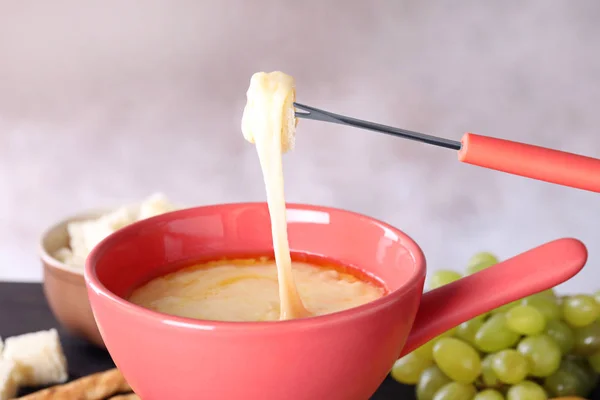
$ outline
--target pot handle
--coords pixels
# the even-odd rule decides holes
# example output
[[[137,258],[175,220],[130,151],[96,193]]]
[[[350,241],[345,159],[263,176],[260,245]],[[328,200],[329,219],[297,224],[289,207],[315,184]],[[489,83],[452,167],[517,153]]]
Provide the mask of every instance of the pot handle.
[[[580,240],[569,238],[563,238],[545,244],[525,252],[505,261],[449,284],[423,294],[421,302],[410,335],[400,355],[405,355],[439,335],[468,320],[506,304],[536,293],[549,289],[571,278],[581,270],[587,261],[587,249]]]

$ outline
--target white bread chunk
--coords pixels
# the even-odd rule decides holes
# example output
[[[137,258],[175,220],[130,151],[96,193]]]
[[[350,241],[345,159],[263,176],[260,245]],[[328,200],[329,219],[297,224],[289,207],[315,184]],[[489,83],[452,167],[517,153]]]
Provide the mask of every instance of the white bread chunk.
[[[0,336],[0,359],[2,358],[3,344],[4,346],[2,338]]]
[[[58,250],[53,254],[54,258],[55,258],[65,264],[76,266],[77,265],[82,265],[80,264],[86,260],[81,261],[81,260],[76,259],[73,253],[70,248],[61,248]]]
[[[148,198],[140,205],[139,212],[137,218],[138,221],[152,217],[170,212],[176,210],[176,207],[172,204],[169,201],[165,195],[161,193],[156,193]]]
[[[73,255],[73,259],[77,261],[77,265],[83,266],[88,255],[95,246],[107,236],[125,226],[135,222],[135,215],[133,211],[125,207],[121,207],[113,212],[102,216],[98,219],[72,223],[67,226],[70,239],[70,245]]]
[[[133,206],[124,206],[112,212],[95,219],[73,222],[67,225],[67,229],[69,237],[69,247],[59,249],[53,256],[64,263],[72,266],[83,267],[86,259],[89,254],[96,245],[109,235],[126,226],[138,221],[178,209],[161,193],[156,193],[137,205]]]
[[[18,385],[14,376],[14,373],[16,369],[16,364],[11,360],[4,359],[0,359],[0,400],[6,400],[15,398],[18,390]]]
[[[294,78],[282,72],[276,71],[270,73],[260,72],[256,73],[251,77],[249,89],[246,94],[247,100],[242,119],[242,132],[245,139],[254,144],[257,140],[281,140],[282,154],[293,149],[295,145],[296,122],[294,104],[296,95]],[[265,135],[277,134],[280,138],[270,138]]]
[[[122,207],[111,213],[104,215],[97,219],[73,222],[68,224],[67,229],[69,237],[69,247],[59,249],[54,255],[55,258],[67,264],[75,266],[84,267],[85,260],[93,248],[106,237],[117,230],[129,224],[135,222],[136,212],[126,207]]]
[[[13,372],[13,376],[18,386],[37,386],[63,383],[68,379],[67,364],[62,348],[58,334],[54,328],[49,330],[29,333],[7,338],[5,344],[3,355],[3,361],[14,362],[15,368]]]

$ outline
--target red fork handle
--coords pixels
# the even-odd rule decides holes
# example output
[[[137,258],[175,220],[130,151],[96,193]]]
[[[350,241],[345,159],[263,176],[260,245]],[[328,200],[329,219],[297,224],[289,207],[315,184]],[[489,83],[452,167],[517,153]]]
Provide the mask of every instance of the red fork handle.
[[[462,162],[526,177],[548,182],[595,192],[600,192],[600,159],[593,158],[575,154],[507,140],[467,133],[461,139],[462,147],[458,154],[458,159]]]

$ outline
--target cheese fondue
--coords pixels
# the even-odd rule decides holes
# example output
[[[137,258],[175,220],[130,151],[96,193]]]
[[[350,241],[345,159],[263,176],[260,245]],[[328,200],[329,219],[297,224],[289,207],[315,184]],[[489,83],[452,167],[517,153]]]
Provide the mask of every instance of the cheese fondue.
[[[247,94],[247,101],[242,120],[242,131],[245,138],[256,146],[263,174],[271,220],[273,244],[278,273],[281,320],[309,316],[295,286],[288,241],[282,160],[282,154],[294,146],[294,132],[296,125],[295,112],[293,104],[295,100],[295,87],[293,78],[281,72],[263,73],[253,74]]]
[[[282,158],[282,154],[293,148],[296,123],[294,112],[295,91],[293,78],[280,72],[254,74],[247,92],[247,102],[242,120],[242,131],[245,138],[256,146],[265,184],[270,220],[275,260],[215,262],[186,268],[153,280],[134,291],[129,300],[134,303],[153,310],[178,316],[209,320],[234,321],[267,321],[291,319],[330,313],[358,306],[384,296],[383,288],[348,273],[303,262],[292,262],[288,241]]]
[[[158,312],[184,317],[208,320],[233,321],[274,321],[280,318],[280,306],[278,276],[278,271],[273,261],[263,260],[226,261],[203,264],[186,268],[153,280],[134,291],[129,299],[133,303]],[[296,285],[306,308],[311,315],[321,315],[335,312],[361,305],[381,297],[384,293],[384,288],[348,273],[303,262],[294,261],[292,265]]]

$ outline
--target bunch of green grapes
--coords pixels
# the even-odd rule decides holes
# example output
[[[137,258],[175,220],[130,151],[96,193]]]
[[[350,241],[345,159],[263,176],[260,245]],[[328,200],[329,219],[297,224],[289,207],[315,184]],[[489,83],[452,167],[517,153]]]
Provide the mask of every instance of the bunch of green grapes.
[[[600,369],[600,291],[593,296],[583,294],[563,297],[557,297],[553,290],[548,290],[517,301],[463,323],[410,353],[397,361],[389,374],[398,382],[409,385],[416,385],[416,398],[420,400],[542,400],[554,397],[569,396],[587,397],[599,381]],[[478,253],[471,259],[467,268],[468,275],[498,263],[498,259],[490,253]],[[461,278],[461,274],[454,271],[445,270],[434,273],[429,281],[431,290]]]

